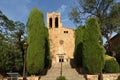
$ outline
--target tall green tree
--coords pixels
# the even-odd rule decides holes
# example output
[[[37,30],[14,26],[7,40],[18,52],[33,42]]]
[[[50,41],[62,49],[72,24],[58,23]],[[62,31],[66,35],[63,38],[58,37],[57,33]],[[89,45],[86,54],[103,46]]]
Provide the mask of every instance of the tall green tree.
[[[25,54],[24,51],[23,45],[26,40],[26,26],[24,25],[25,24],[19,21],[16,21],[14,22],[15,28],[12,35],[13,39],[13,41],[15,48],[14,48],[16,51],[18,55],[15,56],[16,60],[15,58],[16,64],[17,65],[19,65],[15,67],[20,71],[18,72],[22,73],[23,69],[22,71],[23,67],[24,55]],[[18,60],[17,61],[17,59],[18,59]]]
[[[85,21],[87,21],[85,20],[92,16],[95,16],[98,20],[100,26],[99,26],[101,30],[102,35],[107,39],[108,42],[111,37],[113,35],[111,34],[115,31],[116,32],[120,31],[120,13],[119,15],[120,11],[120,2],[117,2],[117,0],[79,0],[75,1],[75,4],[72,9],[69,15],[71,20],[73,20],[75,24],[79,24],[78,25]]]
[[[102,40],[100,29],[97,21],[95,18],[89,18],[87,21],[85,28],[83,43],[83,57],[82,55],[83,61],[83,67],[87,69],[88,73],[100,73],[102,70],[104,66],[104,49],[101,42]]]
[[[75,46],[74,59],[77,66],[78,67],[82,67],[82,61],[83,47],[83,43],[84,29],[86,27],[82,26],[79,26],[75,31]]]
[[[44,67],[45,63],[44,64],[45,52],[45,34],[46,36],[45,31],[44,19],[42,11],[39,10],[35,8],[33,9],[32,9],[29,16],[27,25],[28,27],[28,39],[27,37],[28,45],[29,45],[27,51],[27,70],[29,74],[40,74]]]
[[[17,22],[14,22],[15,27],[14,31],[12,35],[14,44],[15,44],[16,48],[20,50],[22,53],[22,57],[24,54],[24,52],[23,45],[26,39],[26,26],[24,25],[25,24],[19,21],[15,21]],[[24,58],[23,56],[23,60],[24,62]]]
[[[0,65],[1,63],[0,68],[0,74],[6,75],[7,72],[19,72],[21,75],[22,71],[23,63],[22,56],[22,52],[18,49],[14,47],[16,46],[13,46],[10,44],[3,41],[0,41]]]
[[[1,10],[0,13],[0,37],[3,38],[5,39],[3,40],[9,41],[7,40],[11,40],[11,31],[15,30],[14,29],[14,22],[12,20],[8,19],[6,15],[5,16]]]
[[[49,38],[48,29],[49,28],[45,27],[45,55],[44,62],[45,60],[44,64],[45,62],[45,68],[50,68],[51,67],[51,63],[50,52],[50,45]]]
[[[15,24],[12,20],[8,20],[10,19],[0,11],[0,65],[1,63],[0,68],[0,74],[6,75],[7,72],[19,72],[21,75],[22,71],[23,63],[22,52],[20,48],[18,48],[18,43],[17,45],[18,37],[15,36],[19,34],[17,34],[15,33],[20,31],[20,29],[16,29],[20,27],[19,26]],[[24,35],[23,33],[22,35]]]

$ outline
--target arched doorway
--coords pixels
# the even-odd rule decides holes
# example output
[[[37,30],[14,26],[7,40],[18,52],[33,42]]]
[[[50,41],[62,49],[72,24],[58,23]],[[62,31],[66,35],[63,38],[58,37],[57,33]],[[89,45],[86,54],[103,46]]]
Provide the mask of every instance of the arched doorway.
[[[64,62],[64,56],[59,56],[59,62]]]

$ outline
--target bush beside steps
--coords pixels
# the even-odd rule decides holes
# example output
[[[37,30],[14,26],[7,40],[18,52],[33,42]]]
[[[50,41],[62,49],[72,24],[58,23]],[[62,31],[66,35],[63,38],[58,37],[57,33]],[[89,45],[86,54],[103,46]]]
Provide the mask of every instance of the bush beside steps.
[[[66,76],[59,76],[59,78],[58,76],[56,80],[68,80],[64,77]]]

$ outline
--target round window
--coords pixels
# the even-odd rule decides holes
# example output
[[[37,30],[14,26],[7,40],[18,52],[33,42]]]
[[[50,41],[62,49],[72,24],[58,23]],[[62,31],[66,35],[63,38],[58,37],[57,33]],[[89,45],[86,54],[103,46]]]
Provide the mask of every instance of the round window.
[[[61,40],[58,42],[62,45],[64,42],[65,41]]]

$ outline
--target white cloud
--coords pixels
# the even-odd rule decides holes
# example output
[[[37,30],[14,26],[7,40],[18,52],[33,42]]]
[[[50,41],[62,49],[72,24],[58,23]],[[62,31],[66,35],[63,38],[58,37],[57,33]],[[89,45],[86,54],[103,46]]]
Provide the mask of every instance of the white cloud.
[[[60,12],[61,14],[64,13],[64,12],[67,7],[67,6],[63,4],[63,5],[60,6],[62,7],[58,8],[57,12]]]

